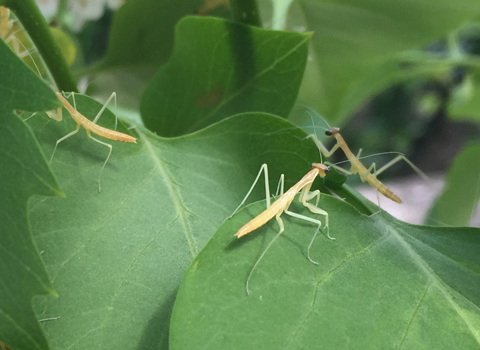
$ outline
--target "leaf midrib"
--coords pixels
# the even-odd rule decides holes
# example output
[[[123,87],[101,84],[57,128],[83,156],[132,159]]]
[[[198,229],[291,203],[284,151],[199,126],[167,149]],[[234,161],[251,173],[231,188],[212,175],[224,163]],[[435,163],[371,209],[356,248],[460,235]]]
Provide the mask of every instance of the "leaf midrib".
[[[146,134],[142,131],[138,130],[141,137],[144,142],[144,143],[147,148],[147,153],[151,155],[151,157],[156,165],[159,172],[162,177],[174,204],[175,210],[177,212],[181,222],[184,229],[185,237],[188,243],[193,258],[198,255],[198,249],[195,244],[195,241],[192,235],[192,232],[187,220],[185,207],[182,204],[181,197],[173,180],[171,175],[167,169],[167,165],[162,161],[162,158],[157,156],[159,150],[156,152],[152,144]]]

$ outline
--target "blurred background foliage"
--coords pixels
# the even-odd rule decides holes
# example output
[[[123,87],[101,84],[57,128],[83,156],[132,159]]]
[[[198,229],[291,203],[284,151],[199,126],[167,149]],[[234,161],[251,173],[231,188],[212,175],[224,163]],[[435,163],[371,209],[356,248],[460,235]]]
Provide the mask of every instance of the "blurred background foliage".
[[[469,63],[467,59],[476,59],[480,51],[480,23],[472,22],[456,30],[452,38],[441,38],[418,50],[428,59],[441,61],[453,55],[452,51],[457,50],[465,62],[461,64],[452,62],[426,76],[422,76],[406,79],[381,91],[348,116],[335,117],[331,115],[321,115],[333,125],[344,126],[348,120],[351,126],[343,131],[353,149],[362,147],[374,153],[389,150],[410,154],[414,160],[421,161],[427,172],[447,169],[452,158],[467,141],[477,138],[480,134],[478,123],[479,118],[474,99],[477,62]],[[56,34],[62,48],[78,52],[73,69],[77,77],[89,77],[89,89],[95,91],[108,82],[108,76],[123,76],[126,69],[137,79],[137,83],[145,86],[148,82],[143,69],[156,71],[167,61],[173,48],[174,36],[174,26],[182,16],[193,14],[231,19],[230,7],[227,0],[186,1],[181,5],[168,1],[130,0],[122,9],[123,1],[83,1],[84,7],[75,6],[76,1],[37,1],[52,26],[61,29]],[[133,29],[121,25],[147,10],[155,17],[159,14],[157,30],[148,32],[149,41],[145,40],[148,55],[136,58],[130,57],[128,62],[115,52],[125,39],[123,34]],[[287,9],[284,29],[298,31],[310,31],[309,23],[305,16],[305,9],[311,1],[297,2],[260,0],[259,5],[264,26],[272,28],[274,11],[278,12]],[[321,86],[308,86],[309,92],[300,95],[299,102],[308,104],[315,100],[315,91],[320,90]],[[442,151],[432,157],[430,150],[434,148],[439,131],[442,136]],[[161,13],[168,13],[168,26],[162,20]],[[161,43],[157,49],[151,47],[150,42]],[[65,34],[71,38],[69,42],[61,39]],[[173,17],[171,8],[178,8]],[[413,63],[403,62],[405,67]],[[132,73],[129,65],[136,68]]]

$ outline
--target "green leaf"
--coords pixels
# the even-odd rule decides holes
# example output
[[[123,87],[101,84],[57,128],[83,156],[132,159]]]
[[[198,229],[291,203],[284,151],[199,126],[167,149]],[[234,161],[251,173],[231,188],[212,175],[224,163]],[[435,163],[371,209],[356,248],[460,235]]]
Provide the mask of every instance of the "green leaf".
[[[49,110],[54,109],[61,104],[56,97],[54,92],[25,65],[12,51],[3,40],[0,40],[0,55],[2,58],[0,61],[0,82],[2,89],[0,96],[0,108],[5,111],[10,113],[14,110],[37,111]]]
[[[303,0],[301,4],[305,18],[307,30],[313,30],[312,46],[313,50],[302,86],[300,98],[312,105],[326,118],[337,124],[347,117],[367,99],[382,89],[389,80],[394,82],[401,67],[390,62],[400,61],[400,55],[406,51],[420,49],[430,43],[443,37],[449,32],[477,16],[480,11],[480,3],[472,0],[464,0],[453,2],[449,0],[435,1],[435,16],[432,16],[433,5],[429,2],[410,1],[406,2],[389,2],[374,0],[347,1]],[[371,87],[366,89],[362,81],[366,78],[370,79]],[[381,74],[374,74],[381,67]],[[377,80],[372,81],[372,74]]]
[[[14,110],[27,110],[31,111],[53,109],[59,104],[54,93],[16,56],[4,42],[0,40],[0,121],[0,154],[1,158],[0,175],[0,248],[1,283],[0,288],[0,340],[13,349],[48,349],[47,343],[32,309],[31,300],[35,295],[56,295],[54,291],[32,238],[28,222],[27,205],[33,195],[47,196],[62,195],[52,175],[36,140],[30,129],[20,120]]]
[[[52,167],[66,195],[64,199],[33,200],[31,214],[33,231],[60,297],[55,300],[37,299],[36,309],[40,318],[54,319],[43,324],[52,349],[82,349],[89,348],[108,349],[129,348],[154,349],[167,346],[170,315],[177,290],[187,267],[227,216],[237,207],[250,186],[262,163],[269,163],[272,192],[276,190],[276,180],[284,173],[289,187],[311,169],[311,162],[318,161],[318,150],[306,134],[282,118],[260,113],[238,115],[197,133],[175,139],[163,139],[141,128],[136,129],[138,144],[132,144],[103,140],[113,145],[113,152],[102,174],[101,185],[102,191],[98,194],[97,179],[109,149],[88,139],[83,130],[59,144],[52,162]],[[59,124],[40,114],[29,120],[48,156],[52,154],[56,140],[75,129],[75,123],[66,114]],[[76,107],[92,120],[102,105],[76,94]],[[113,115],[109,111],[98,121],[102,126],[114,127]],[[251,200],[264,198],[264,190],[260,184]]]
[[[283,116],[287,116],[295,101],[304,71],[310,35],[290,32],[270,31],[213,18],[188,17],[179,22],[176,31],[176,39],[174,52],[170,60],[151,81],[141,101],[141,113],[146,127],[160,135],[167,136],[180,135],[195,131],[234,114],[251,111],[261,111]]]
[[[445,183],[443,191],[436,200],[430,209],[426,222],[434,225],[469,226],[472,216],[480,200],[480,161],[480,143],[474,143],[464,148],[460,154],[455,159],[449,170]]]
[[[398,221],[384,212],[369,217],[361,214],[345,202],[323,194],[319,206],[329,213],[330,233],[336,240],[329,240],[323,235],[318,236],[311,249],[311,255],[320,265],[311,264],[305,256],[308,245],[315,231],[315,225],[284,214],[285,232],[275,241],[254,272],[250,281],[251,295],[247,295],[245,289],[246,278],[259,256],[278,231],[278,224],[271,222],[239,241],[233,235],[239,228],[264,209],[265,202],[255,203],[225,222],[190,266],[177,295],[171,322],[170,349],[175,350],[196,348],[221,349],[369,349],[373,348],[384,349],[398,348],[407,349],[478,349],[480,320],[478,286],[480,282],[480,229],[441,228],[414,226]],[[315,216],[296,202],[290,210],[311,217]]]

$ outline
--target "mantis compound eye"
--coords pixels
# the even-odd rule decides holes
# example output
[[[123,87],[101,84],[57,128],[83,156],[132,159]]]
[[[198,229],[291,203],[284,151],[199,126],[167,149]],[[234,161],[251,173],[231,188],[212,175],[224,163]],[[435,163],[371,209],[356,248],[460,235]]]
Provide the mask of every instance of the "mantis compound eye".
[[[332,136],[340,132],[340,128],[336,127],[333,127],[331,128],[325,132],[325,135],[328,136]]]

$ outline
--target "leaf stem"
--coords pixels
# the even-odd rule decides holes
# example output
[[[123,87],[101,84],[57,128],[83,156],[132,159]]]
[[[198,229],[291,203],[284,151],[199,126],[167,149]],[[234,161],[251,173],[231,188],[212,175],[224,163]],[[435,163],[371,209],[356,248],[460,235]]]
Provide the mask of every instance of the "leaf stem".
[[[77,92],[77,88],[76,83],[71,73],[68,65],[59,47],[50,30],[49,26],[45,20],[34,0],[0,0],[0,4],[12,10],[20,21],[38,50],[51,74],[59,90]]]
[[[262,27],[262,25],[256,0],[230,0],[230,6],[232,11],[233,17],[236,22],[258,27]]]

